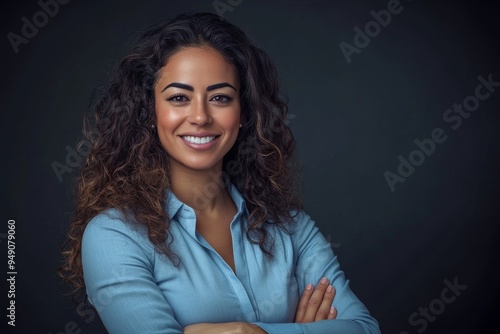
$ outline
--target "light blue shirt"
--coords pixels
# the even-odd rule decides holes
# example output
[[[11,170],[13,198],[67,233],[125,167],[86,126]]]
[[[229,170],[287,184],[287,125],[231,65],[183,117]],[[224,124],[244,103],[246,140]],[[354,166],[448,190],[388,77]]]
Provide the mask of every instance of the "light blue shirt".
[[[148,238],[144,227],[139,227],[123,222],[117,210],[108,210],[94,217],[85,229],[82,244],[82,257],[84,276],[88,296],[110,334],[182,333],[185,326],[192,324],[206,322],[216,323],[242,321],[256,324],[270,334],[283,334],[380,333],[377,322],[350,289],[349,285],[329,244],[309,216],[301,210],[295,218],[294,233],[290,235],[270,224],[268,231],[274,240],[274,259],[268,259],[259,246],[249,242],[245,234],[248,212],[243,198],[235,186],[231,184],[227,186],[238,211],[230,225],[233,242],[236,275],[222,258],[196,230],[196,218],[194,210],[177,199],[172,192],[168,192],[166,202],[171,224],[170,231],[174,238],[171,248],[180,258],[180,263],[177,267],[163,255],[157,253]],[[293,322],[296,309],[301,294],[309,282],[315,285],[323,277],[327,277],[336,290],[333,306],[338,310],[337,319],[298,324]]]

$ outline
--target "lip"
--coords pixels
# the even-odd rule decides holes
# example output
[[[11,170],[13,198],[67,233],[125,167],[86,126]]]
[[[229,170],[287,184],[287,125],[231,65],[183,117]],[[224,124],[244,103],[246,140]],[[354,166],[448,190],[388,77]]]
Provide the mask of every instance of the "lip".
[[[179,137],[185,145],[193,149],[202,151],[207,150],[213,147],[218,141],[220,137],[221,136],[216,134],[205,132],[198,133],[194,132],[190,132],[179,135]],[[202,144],[198,144],[190,142],[184,139],[183,136],[204,137],[212,136],[216,137],[210,142]]]
[[[178,136],[186,136],[203,137],[212,136],[217,137],[221,135],[219,135],[214,133],[206,132],[186,132],[188,133],[183,133]]]

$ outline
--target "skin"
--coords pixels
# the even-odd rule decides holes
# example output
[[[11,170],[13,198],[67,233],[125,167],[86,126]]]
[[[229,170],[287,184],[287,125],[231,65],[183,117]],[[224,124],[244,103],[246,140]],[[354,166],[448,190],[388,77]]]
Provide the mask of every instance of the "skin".
[[[327,278],[322,278],[315,288],[311,283],[307,285],[302,295],[296,310],[295,321],[297,323],[305,323],[328,319],[335,319],[337,315],[337,310],[331,306],[336,292],[334,287],[332,286]]]
[[[171,189],[179,199],[194,209],[197,217],[196,229],[212,246],[221,256],[231,269],[235,270],[230,223],[238,211],[227,190],[217,177],[221,178],[223,158],[234,144],[237,138],[241,121],[240,92],[239,80],[235,66],[228,62],[215,50],[209,47],[185,47],[172,55],[160,72],[155,88],[155,99],[156,127],[160,142],[170,157],[170,171]],[[315,289],[311,284],[302,294],[294,321],[300,323],[336,318],[336,311],[330,308],[336,291],[327,282],[319,282]],[[203,323],[191,325],[184,328],[184,333],[189,334],[205,333],[251,333],[261,334],[266,333],[260,327],[243,322],[232,322],[228,323]],[[187,134],[194,135],[203,133],[216,136],[215,141],[204,149],[194,148],[188,144],[183,136]]]

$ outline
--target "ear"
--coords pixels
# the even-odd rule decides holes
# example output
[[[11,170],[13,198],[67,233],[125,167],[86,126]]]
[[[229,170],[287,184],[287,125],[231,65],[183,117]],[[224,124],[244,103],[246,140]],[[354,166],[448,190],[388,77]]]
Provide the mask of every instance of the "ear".
[[[243,127],[243,126],[246,122],[246,118],[244,113],[242,109],[240,112],[240,128]]]

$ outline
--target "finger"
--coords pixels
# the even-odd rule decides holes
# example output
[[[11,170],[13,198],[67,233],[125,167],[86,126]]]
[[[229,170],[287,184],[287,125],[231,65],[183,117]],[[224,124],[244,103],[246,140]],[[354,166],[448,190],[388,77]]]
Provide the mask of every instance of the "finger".
[[[310,282],[309,284],[307,284],[302,294],[301,298],[297,307],[295,318],[295,322],[298,323],[302,322],[302,320],[305,314],[309,300],[314,290],[313,291],[313,286]]]
[[[316,314],[323,300],[326,290],[329,285],[329,281],[327,278],[323,277],[318,284],[315,289],[308,302],[307,308],[304,316],[301,322],[312,322],[315,320]]]
[[[327,320],[329,320],[336,319],[337,315],[337,309],[333,307],[331,307],[330,312],[329,312]]]
[[[335,294],[335,289],[330,284],[326,289],[321,303],[316,314],[314,321],[324,320],[328,318],[330,311]]]

